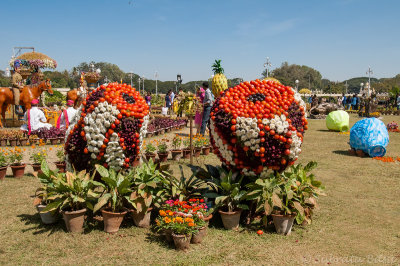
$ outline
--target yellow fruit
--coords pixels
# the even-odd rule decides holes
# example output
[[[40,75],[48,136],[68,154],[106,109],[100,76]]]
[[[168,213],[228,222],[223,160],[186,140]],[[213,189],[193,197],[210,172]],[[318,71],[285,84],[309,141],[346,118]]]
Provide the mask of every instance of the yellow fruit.
[[[226,76],[223,74],[215,74],[212,80],[212,91],[215,97],[219,97],[221,92],[227,89],[228,89],[228,84]]]

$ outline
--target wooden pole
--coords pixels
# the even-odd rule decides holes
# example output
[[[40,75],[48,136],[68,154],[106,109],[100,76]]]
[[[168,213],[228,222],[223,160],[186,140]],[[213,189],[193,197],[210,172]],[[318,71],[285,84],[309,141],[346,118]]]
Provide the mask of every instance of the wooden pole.
[[[189,116],[190,124],[190,135],[189,133],[190,141],[190,164],[193,164],[193,153],[192,138],[193,121],[193,116],[191,115]]]

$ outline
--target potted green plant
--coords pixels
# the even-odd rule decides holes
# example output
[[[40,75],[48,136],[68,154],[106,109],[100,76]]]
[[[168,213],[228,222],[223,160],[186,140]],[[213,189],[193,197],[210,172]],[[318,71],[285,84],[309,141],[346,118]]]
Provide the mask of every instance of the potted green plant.
[[[56,161],[55,163],[56,167],[61,171],[59,172],[65,172],[66,168],[65,155],[64,147],[61,145],[59,146],[58,146],[56,151],[56,155],[58,159],[57,163]]]
[[[6,130],[0,130],[0,146],[3,147],[7,146],[8,136],[8,131]]]
[[[50,211],[43,211],[51,201],[49,198],[54,191],[54,184],[53,180],[58,180],[52,176],[60,175],[60,173],[56,173],[48,169],[47,161],[43,161],[42,164],[43,168],[47,168],[46,174],[42,173],[33,173],[38,178],[41,183],[41,187],[36,190],[35,195],[34,205],[35,205],[38,211],[41,218],[43,224],[52,224],[56,222],[58,217],[57,214],[57,209]]]
[[[171,150],[172,158],[173,160],[178,161],[180,158],[182,154],[181,146],[182,144],[182,138],[177,134],[176,134],[172,141],[172,147],[173,149]]]
[[[31,152],[30,159],[31,159],[33,163],[31,164],[33,168],[34,171],[37,172],[41,170],[41,163],[47,159],[47,153],[45,149],[41,149],[37,147],[36,147],[32,149],[32,154]]]
[[[242,210],[247,210],[248,206],[241,203],[243,201],[246,194],[246,191],[242,189],[241,183],[244,177],[237,172],[227,171],[221,167],[218,169],[220,178],[214,176],[207,182],[211,189],[211,190],[203,195],[206,197],[211,198],[215,198],[215,203],[217,208],[218,208],[225,228],[230,230],[237,229],[239,225],[240,217]]]
[[[209,155],[211,147],[210,146],[209,138],[207,137],[202,137],[203,143],[203,147],[202,149],[203,155]]]
[[[22,163],[23,155],[23,151],[21,148],[17,147],[14,147],[16,148],[10,150],[9,160],[10,166],[12,170],[13,174],[13,176],[17,178],[21,178],[24,174],[25,169],[26,165],[25,163]]]
[[[154,162],[155,161],[156,153],[155,155],[156,148],[153,143],[153,141],[149,141],[148,143],[144,143],[145,145],[145,153],[146,159],[148,162],[151,158]]]
[[[203,137],[201,136],[195,136],[193,140],[194,140],[194,157],[199,157],[201,153],[203,145]]]
[[[168,152],[167,148],[168,148],[167,142],[170,140],[166,139],[162,139],[160,143],[157,146],[158,151],[158,155],[160,162],[166,162],[168,157]]]
[[[183,158],[185,159],[189,159],[190,157],[191,150],[190,147],[190,139],[189,137],[185,137],[183,140],[183,147],[184,145],[183,152]]]
[[[150,219],[151,211],[153,206],[158,207],[161,205],[165,198],[165,190],[163,185],[165,181],[164,175],[163,171],[157,169],[157,164],[156,166],[151,158],[147,163],[144,163],[140,166],[133,169],[132,172],[133,179],[132,192],[130,198],[133,207],[132,216],[134,222],[136,226],[147,228],[150,227]]]
[[[87,209],[93,209],[93,202],[100,196],[93,190],[101,184],[93,180],[95,174],[91,175],[84,170],[78,173],[74,172],[59,173],[55,175],[48,167],[46,162],[44,161],[41,169],[43,173],[38,174],[39,178],[43,174],[51,177],[54,184],[54,186],[49,193],[48,200],[51,202],[41,211],[44,212],[59,210],[61,211],[66,225],[67,231],[75,233],[83,233],[83,226]]]
[[[4,180],[4,178],[5,178],[8,166],[8,157],[7,159],[8,153],[2,150],[0,150],[0,180]]]
[[[24,132],[20,130],[19,130],[15,132],[15,136],[20,146],[26,146],[28,141],[28,139]]]
[[[100,165],[96,165],[96,170],[100,175],[103,183],[99,183],[99,186],[102,190],[97,202],[93,209],[94,213],[101,209],[104,222],[104,231],[108,233],[114,233],[118,231],[123,219],[127,212],[127,206],[132,204],[130,198],[132,181],[132,177],[130,174],[124,175],[121,171],[117,173],[113,168],[107,169]]]

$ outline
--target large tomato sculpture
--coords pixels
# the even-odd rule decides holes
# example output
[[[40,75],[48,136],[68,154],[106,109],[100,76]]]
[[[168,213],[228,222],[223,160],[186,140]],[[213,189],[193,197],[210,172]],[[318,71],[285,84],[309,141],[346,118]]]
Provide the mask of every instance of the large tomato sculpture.
[[[289,86],[285,86],[278,82],[270,80],[258,80],[242,83],[221,93],[221,97],[215,101],[211,111],[210,128],[210,138],[215,152],[225,166],[233,170],[239,171],[248,176],[265,175],[268,169],[282,171],[297,160],[302,142],[304,132],[307,128],[307,123],[305,109],[305,104],[302,100],[300,95]]]
[[[100,164],[114,169],[118,171],[122,168],[127,168],[137,160],[143,139],[147,132],[147,126],[149,118],[149,108],[145,101],[135,89],[125,84],[111,83],[106,86],[102,85],[90,93],[85,100],[70,125],[67,131],[66,142],[65,146],[67,166],[70,169],[72,165],[76,170],[91,169],[95,164]]]

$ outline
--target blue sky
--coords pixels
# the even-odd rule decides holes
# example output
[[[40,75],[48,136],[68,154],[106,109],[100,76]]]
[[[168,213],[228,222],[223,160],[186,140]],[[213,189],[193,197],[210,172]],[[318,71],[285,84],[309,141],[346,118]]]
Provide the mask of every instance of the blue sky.
[[[260,77],[266,57],[270,57],[273,69],[285,62],[310,66],[320,71],[323,77],[340,81],[353,77],[364,76],[370,64],[376,78],[391,77],[400,73],[400,15],[400,1],[334,0],[271,1],[267,0],[201,0],[91,0],[87,1],[1,0],[0,35],[0,69],[6,68],[14,46],[34,46],[38,52],[43,52],[58,61],[58,70],[70,69],[81,62],[100,61],[115,63],[127,72],[131,70],[148,78],[154,78],[154,71],[158,71],[160,80],[175,80],[177,72],[182,74],[183,81],[206,79],[212,74],[211,65],[215,59],[221,59],[227,78],[241,77],[248,80]]]

